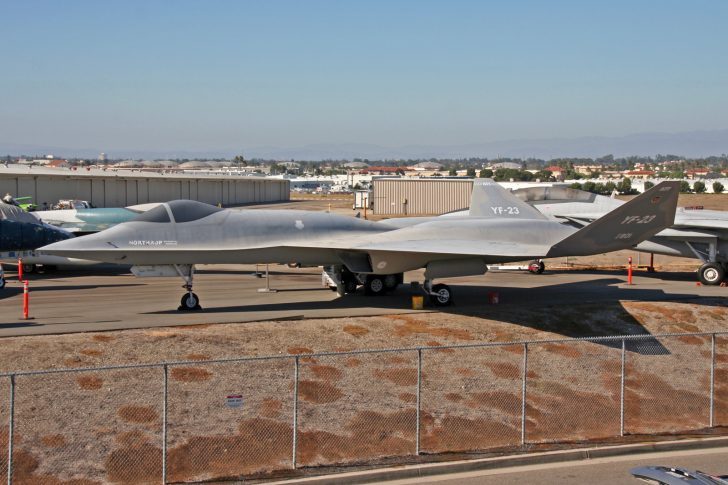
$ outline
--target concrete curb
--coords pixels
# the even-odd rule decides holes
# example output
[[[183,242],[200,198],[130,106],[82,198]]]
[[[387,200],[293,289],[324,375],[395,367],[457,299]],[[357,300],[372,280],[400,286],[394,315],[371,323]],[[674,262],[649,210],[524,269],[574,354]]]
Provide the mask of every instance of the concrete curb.
[[[277,484],[286,485],[295,484],[320,485],[331,485],[343,483],[352,484],[362,484],[382,481],[424,477],[443,474],[449,474],[510,467],[576,461],[625,455],[722,447],[728,446],[728,437],[703,438],[657,442],[561,450],[467,460],[410,465],[310,477],[295,478],[267,483],[273,485]]]

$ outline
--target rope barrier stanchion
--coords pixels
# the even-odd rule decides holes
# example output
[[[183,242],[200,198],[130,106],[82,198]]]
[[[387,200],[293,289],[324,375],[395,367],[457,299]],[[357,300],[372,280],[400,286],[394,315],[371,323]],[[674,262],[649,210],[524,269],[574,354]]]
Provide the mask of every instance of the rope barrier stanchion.
[[[29,318],[29,281],[24,279],[23,284],[23,319],[28,320]]]
[[[633,284],[632,277],[633,268],[632,267],[632,257],[629,257],[628,260],[628,285],[632,285]]]

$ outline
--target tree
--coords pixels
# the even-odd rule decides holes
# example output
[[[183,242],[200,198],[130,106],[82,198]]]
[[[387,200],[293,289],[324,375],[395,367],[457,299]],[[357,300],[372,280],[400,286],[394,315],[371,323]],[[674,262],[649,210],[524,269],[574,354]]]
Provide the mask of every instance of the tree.
[[[468,167],[466,174],[469,177],[473,177],[473,179],[476,175],[476,173],[475,168],[471,168],[473,167],[469,168]]]
[[[714,194],[715,193],[721,193],[724,191],[724,187],[723,184],[717,181],[715,182],[714,182],[712,186]]]
[[[453,168],[449,170],[449,176],[457,176],[457,170],[454,168]]]
[[[696,181],[693,186],[693,189],[695,193],[703,193],[706,191],[706,187],[704,182],[700,181]]]
[[[629,194],[633,193],[633,191],[631,183],[631,179],[627,177],[626,177],[622,179],[617,188],[620,194],[626,195]]]
[[[484,169],[479,172],[479,177],[482,178],[489,178],[493,177],[493,171],[489,169]]]
[[[235,156],[233,160],[237,165],[247,166],[248,165],[242,154],[241,155]]]
[[[653,182],[647,181],[644,184],[644,189],[645,191],[650,189],[651,188],[655,186],[655,185]]]
[[[583,190],[589,192],[595,192],[596,185],[595,183],[591,181],[588,181],[583,184]]]
[[[571,184],[570,188],[578,190],[583,190],[582,184],[577,182]]]
[[[610,181],[605,184],[604,192],[607,196],[608,195],[612,194],[617,188],[617,186],[614,182]]]
[[[692,191],[690,184],[686,181],[684,179],[681,183],[680,190],[681,193],[691,193]]]

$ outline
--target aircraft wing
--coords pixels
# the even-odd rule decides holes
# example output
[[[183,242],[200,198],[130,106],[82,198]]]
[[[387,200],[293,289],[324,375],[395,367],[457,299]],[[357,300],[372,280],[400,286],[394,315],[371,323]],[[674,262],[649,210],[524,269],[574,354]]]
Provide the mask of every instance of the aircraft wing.
[[[438,240],[399,241],[390,242],[372,243],[353,246],[351,249],[360,251],[373,252],[380,251],[410,253],[420,253],[462,256],[481,256],[485,257],[492,256],[496,258],[507,258],[522,257],[526,259],[545,255],[552,245],[519,243],[500,241],[479,241],[463,239],[440,239]]]
[[[678,229],[701,229],[724,230],[728,230],[728,211],[726,214],[726,219],[721,220],[719,219],[694,219],[681,221],[677,221],[672,227]]]

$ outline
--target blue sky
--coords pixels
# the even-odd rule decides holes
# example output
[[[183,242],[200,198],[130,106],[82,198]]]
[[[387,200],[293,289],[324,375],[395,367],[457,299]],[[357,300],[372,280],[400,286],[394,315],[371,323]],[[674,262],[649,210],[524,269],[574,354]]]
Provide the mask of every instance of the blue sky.
[[[215,150],[265,146],[290,147],[321,143],[369,143],[387,146],[466,144],[508,139],[622,135],[643,132],[672,132],[728,128],[728,3],[722,0],[670,1],[430,1],[43,1],[1,2],[0,8],[0,141],[8,143],[149,150]]]

